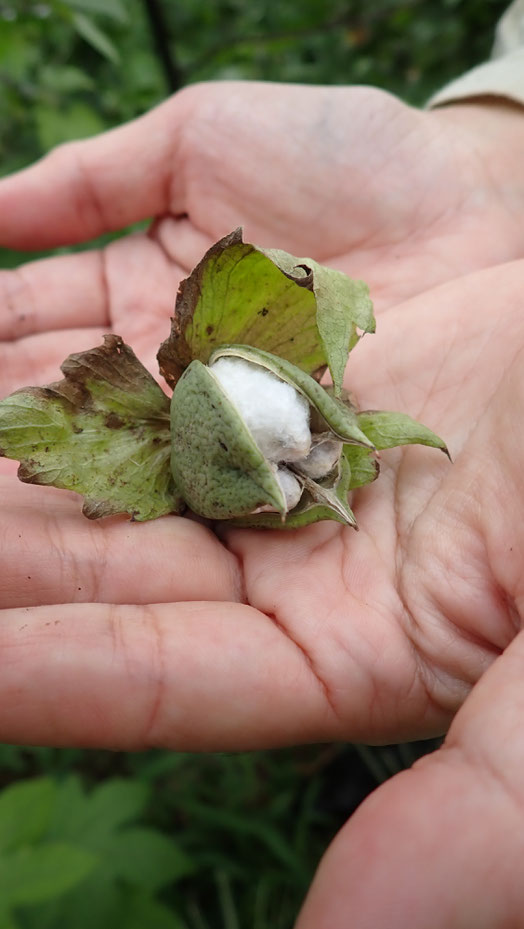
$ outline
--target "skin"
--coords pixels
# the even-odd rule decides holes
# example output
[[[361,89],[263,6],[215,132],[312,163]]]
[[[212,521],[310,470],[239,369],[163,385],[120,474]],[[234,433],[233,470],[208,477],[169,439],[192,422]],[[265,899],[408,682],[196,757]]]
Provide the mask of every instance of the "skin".
[[[377,91],[220,84],[187,90],[138,122],[92,141],[65,147],[28,171],[0,183],[0,243],[26,248],[78,241],[144,216],[158,216],[150,233],[123,239],[98,252],[49,259],[0,276],[0,396],[23,384],[53,380],[65,354],[95,345],[102,330],[114,327],[153,368],[152,354],[165,334],[175,285],[210,243],[243,219],[248,239],[306,254],[371,280],[383,308],[376,336],[364,338],[352,356],[348,383],[363,407],[404,410],[446,438],[455,464],[431,449],[411,448],[383,453],[381,480],[354,495],[360,533],[327,522],[292,533],[225,531],[219,537],[199,522],[172,518],[139,525],[117,518],[95,525],[82,518],[76,495],[17,483],[10,461],[0,471],[0,651],[0,730],[2,741],[137,749],[155,745],[190,750],[245,749],[316,740],[394,741],[450,731],[444,748],[377,790],[353,816],[325,856],[298,921],[299,929],[348,927],[396,929],[408,925],[439,929],[519,927],[524,900],[519,862],[523,851],[522,723],[524,642],[520,630],[524,602],[522,501],[524,439],[519,428],[524,400],[524,261],[513,261],[524,245],[515,219],[524,195],[518,157],[505,151],[495,160],[495,138],[520,142],[520,116],[510,107],[463,106],[436,113],[418,113]]]

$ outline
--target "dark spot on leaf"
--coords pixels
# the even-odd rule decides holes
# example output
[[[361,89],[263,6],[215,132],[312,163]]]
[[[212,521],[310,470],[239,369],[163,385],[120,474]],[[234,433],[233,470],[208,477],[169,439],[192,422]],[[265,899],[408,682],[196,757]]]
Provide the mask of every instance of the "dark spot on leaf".
[[[214,326],[213,325],[209,325],[206,327],[206,331],[207,335],[211,335],[212,334],[214,330]]]
[[[258,311],[258,315],[260,315],[263,317],[267,316],[269,312],[269,310],[267,307],[263,307],[262,309]]]
[[[227,452],[228,450],[228,448],[226,444],[220,440],[219,439],[219,444],[222,449]]]
[[[105,420],[105,424],[107,428],[112,429],[121,429],[124,425],[124,421],[118,415],[112,412],[106,416]]]
[[[43,479],[41,479],[41,475],[38,470],[39,466],[37,462],[33,459],[28,459],[28,460],[20,464],[17,474],[19,480],[26,483],[41,484],[48,483]]]

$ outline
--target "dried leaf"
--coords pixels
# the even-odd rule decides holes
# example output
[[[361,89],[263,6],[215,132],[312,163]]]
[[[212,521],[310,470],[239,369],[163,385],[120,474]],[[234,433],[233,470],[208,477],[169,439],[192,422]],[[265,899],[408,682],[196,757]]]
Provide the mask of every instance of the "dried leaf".
[[[103,346],[68,357],[62,366],[64,380],[46,387],[30,387],[16,392],[0,402],[0,455],[21,461],[18,477],[27,483],[48,484],[75,491],[86,496],[83,511],[90,519],[127,512],[140,521],[172,512],[179,512],[183,504],[170,473],[169,399],[122,339],[115,335],[106,335]]]

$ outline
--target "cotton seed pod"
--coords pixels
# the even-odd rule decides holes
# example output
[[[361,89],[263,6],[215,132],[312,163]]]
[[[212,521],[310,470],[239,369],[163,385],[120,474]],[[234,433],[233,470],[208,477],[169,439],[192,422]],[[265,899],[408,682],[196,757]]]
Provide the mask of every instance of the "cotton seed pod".
[[[102,345],[68,356],[60,367],[64,378],[45,387],[25,387],[0,401],[0,455],[20,461],[18,476],[24,482],[55,486],[84,495],[83,514],[91,519],[126,513],[137,521],[193,511],[206,517],[257,528],[295,529],[328,518],[358,528],[348,503],[349,493],[374,481],[380,472],[377,451],[416,443],[448,451],[442,439],[407,414],[381,410],[359,410],[343,386],[348,356],[364,334],[376,331],[373,309],[367,286],[312,260],[244,242],[239,228],[214,244],[179,288],[170,333],[157,352],[161,373],[174,392],[171,400],[120,335],[107,334]],[[332,386],[319,386],[326,371]]]
[[[292,364],[266,352],[249,346],[223,346],[212,355],[207,366],[197,360],[193,361],[176,384],[171,403],[171,465],[173,477],[186,502],[193,511],[207,518],[225,520],[268,512],[278,513],[283,523],[301,502],[303,495],[315,495],[316,482],[333,474],[335,481],[340,477],[338,467],[344,442],[373,449],[373,445],[360,429],[354,412],[329,395],[315,380]],[[310,431],[311,409],[322,424],[322,433],[320,437]],[[354,524],[351,511],[337,505],[347,523]],[[318,493],[323,500],[331,490],[318,484]],[[325,444],[328,453],[324,461],[316,449]]]

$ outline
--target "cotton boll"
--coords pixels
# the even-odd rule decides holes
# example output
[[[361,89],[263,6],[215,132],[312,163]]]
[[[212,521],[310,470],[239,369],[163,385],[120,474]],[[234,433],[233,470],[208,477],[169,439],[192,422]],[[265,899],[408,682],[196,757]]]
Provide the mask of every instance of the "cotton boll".
[[[286,502],[286,507],[287,511],[291,510],[299,503],[302,493],[302,486],[295,476],[291,472],[286,469],[279,468],[276,473],[277,480],[284,494]]]
[[[317,444],[312,447],[308,455],[302,460],[296,462],[297,469],[302,473],[313,479],[318,479],[323,477],[330,472],[339,459],[342,447],[342,443],[335,440],[328,439]]]
[[[235,405],[258,446],[266,458],[273,462],[298,460],[307,456],[311,445],[311,436],[309,428],[309,405],[306,399],[291,386],[263,368],[236,357],[226,357],[219,358],[210,368],[229,398]]]

